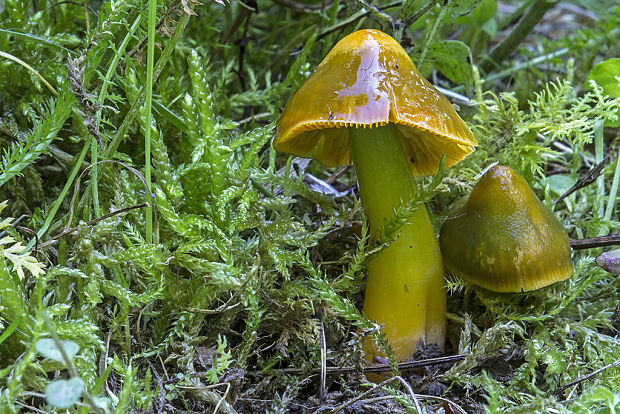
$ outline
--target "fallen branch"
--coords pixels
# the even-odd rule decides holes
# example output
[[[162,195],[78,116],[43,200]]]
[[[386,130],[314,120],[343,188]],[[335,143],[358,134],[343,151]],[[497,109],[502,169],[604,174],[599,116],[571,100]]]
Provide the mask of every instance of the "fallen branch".
[[[459,355],[454,355],[415,361],[402,362],[398,364],[398,369],[403,370],[454,362],[460,361],[464,359],[469,355],[466,354],[457,354]],[[379,364],[360,368],[355,366],[337,367],[327,367],[325,372],[332,374],[343,374],[359,372],[367,373],[374,372],[374,373],[391,371],[391,368],[389,364]],[[281,373],[294,374],[308,372],[304,369],[300,368],[282,368],[272,370],[271,373]],[[248,375],[255,375],[264,374],[264,371],[249,371]],[[311,373],[320,373],[322,369],[316,368],[311,370]]]
[[[127,212],[134,209],[137,209],[149,206],[149,203],[143,203],[127,207],[108,213],[87,222],[86,221],[86,225],[92,225],[110,217]],[[49,240],[42,244],[38,245],[37,249],[41,249],[50,245],[56,242],[61,238],[65,236],[78,230],[80,228],[77,226],[65,230],[58,234],[54,236]]]
[[[587,172],[585,176],[581,177],[574,185],[552,203],[554,205],[575,192],[580,189],[584,188],[595,182],[602,172],[603,172],[604,168],[610,160],[609,156],[608,156],[600,162]]]
[[[574,250],[580,250],[592,248],[603,247],[607,246],[620,245],[620,234],[613,234],[611,235],[603,236],[591,238],[578,239],[570,241],[571,248]]]
[[[576,385],[602,372],[616,365],[620,364],[620,358],[601,368],[574,380],[557,388],[552,394],[557,395],[566,389]]]

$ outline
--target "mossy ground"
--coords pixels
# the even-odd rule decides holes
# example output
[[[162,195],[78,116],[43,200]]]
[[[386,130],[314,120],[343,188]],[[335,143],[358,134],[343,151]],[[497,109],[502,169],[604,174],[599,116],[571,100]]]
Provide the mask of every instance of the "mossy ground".
[[[407,205],[397,211],[380,240],[368,241],[352,168],[342,173],[275,153],[270,144],[277,119],[288,98],[338,39],[357,28],[377,28],[397,37],[426,77],[448,90],[480,144],[476,152],[440,177],[420,180],[436,229],[456,201],[470,190],[477,174],[494,160],[517,169],[549,205],[601,160],[610,157],[600,177],[552,207],[574,239],[620,232],[612,180],[617,169],[619,97],[611,98],[585,80],[594,64],[619,55],[620,10],[613,1],[556,3],[530,36],[512,47],[510,58],[486,68],[484,60],[529,6],[545,2],[445,1],[366,2],[334,0],[311,4],[286,0],[198,4],[190,0],[157,1],[156,19],[148,22],[149,3],[141,0],[78,2],[0,0],[0,200],[6,200],[0,232],[0,412],[65,412],[61,402],[70,401],[68,412],[337,412],[415,412],[418,405],[428,412],[460,412],[449,400],[468,412],[614,412],[620,408],[620,367],[596,371],[619,360],[620,280],[594,265],[601,248],[573,253],[574,273],[569,280],[529,294],[498,295],[476,289],[448,275],[448,337],[445,355],[463,355],[462,360],[401,372],[401,379],[371,389],[360,370],[362,336],[371,335],[385,345],[375,326],[362,315],[365,264],[373,251],[391,240],[411,212]],[[63,339],[79,345],[78,352],[56,360],[40,339]],[[321,351],[330,367],[354,367],[327,375],[325,396],[320,396]],[[302,172],[331,182],[332,191],[317,193]],[[154,61],[149,62],[147,33],[154,29]],[[420,350],[417,360],[438,356],[437,349]],[[151,74],[155,80],[151,94],[144,85]],[[151,227],[144,203],[154,206]],[[564,386],[593,372],[592,376],[568,388]],[[26,245],[32,256],[16,255]],[[145,184],[151,175],[151,197]]]

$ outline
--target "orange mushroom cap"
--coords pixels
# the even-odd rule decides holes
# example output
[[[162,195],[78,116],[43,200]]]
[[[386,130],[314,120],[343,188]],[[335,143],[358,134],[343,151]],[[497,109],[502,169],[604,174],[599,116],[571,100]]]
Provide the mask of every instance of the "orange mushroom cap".
[[[458,115],[449,101],[418,72],[407,53],[393,38],[382,32],[370,29],[357,31],[339,41],[312,74],[295,93],[286,106],[279,122],[273,145],[275,149],[303,157],[312,157],[325,166],[334,166],[352,163],[347,127],[370,127],[394,123],[414,175],[424,175],[436,173],[442,155],[446,155],[446,167],[453,166],[474,150],[477,143],[469,129]]]
[[[572,273],[571,250],[569,238],[560,221],[536,196],[524,178],[511,168],[504,166],[494,166],[485,173],[474,187],[465,204],[449,215],[442,226],[440,233],[440,245],[446,267],[453,273],[474,284],[495,292],[518,292],[534,290],[568,278]]]

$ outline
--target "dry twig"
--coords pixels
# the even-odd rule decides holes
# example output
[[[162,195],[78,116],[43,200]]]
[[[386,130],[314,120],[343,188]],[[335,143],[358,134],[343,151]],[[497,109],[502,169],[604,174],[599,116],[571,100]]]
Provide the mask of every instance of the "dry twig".
[[[613,234],[611,235],[603,236],[591,238],[577,239],[569,241],[573,250],[580,250],[592,248],[603,247],[607,246],[620,245],[620,234]]]
[[[586,173],[586,175],[580,178],[572,187],[559,197],[553,202],[554,206],[556,204],[576,191],[582,188],[586,187],[596,181],[596,180],[600,175],[603,171],[604,168],[609,161],[609,155],[605,159],[596,165]]]
[[[415,361],[402,362],[398,364],[398,368],[400,371],[420,367],[429,366],[460,361],[464,359],[469,355],[465,354],[457,354],[459,355],[454,355]],[[379,364],[360,368],[355,366],[335,367],[327,367],[325,372],[332,374],[340,374],[355,373],[360,371],[364,373],[378,373],[391,371],[391,368],[389,364]],[[301,368],[282,368],[270,371],[270,374],[277,373],[300,374],[308,371]],[[249,371],[248,375],[257,375],[264,374],[264,371]],[[316,368],[311,371],[311,373],[320,373],[320,368]]]
[[[583,376],[576,379],[572,381],[557,388],[553,393],[555,395],[559,394],[566,389],[576,385],[604,371],[616,365],[620,364],[620,358],[611,363],[604,366],[603,367]]]

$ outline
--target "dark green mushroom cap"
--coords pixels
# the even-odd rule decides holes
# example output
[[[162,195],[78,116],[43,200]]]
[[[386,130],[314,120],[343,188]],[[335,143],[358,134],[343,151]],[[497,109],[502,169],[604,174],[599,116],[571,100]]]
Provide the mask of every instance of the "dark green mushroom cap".
[[[534,290],[571,277],[572,269],[570,241],[564,228],[557,218],[536,196],[526,181],[515,170],[505,166],[494,166],[485,173],[475,186],[466,202],[447,217],[440,231],[440,245],[445,264],[449,271],[476,285],[497,292],[518,292]]]

